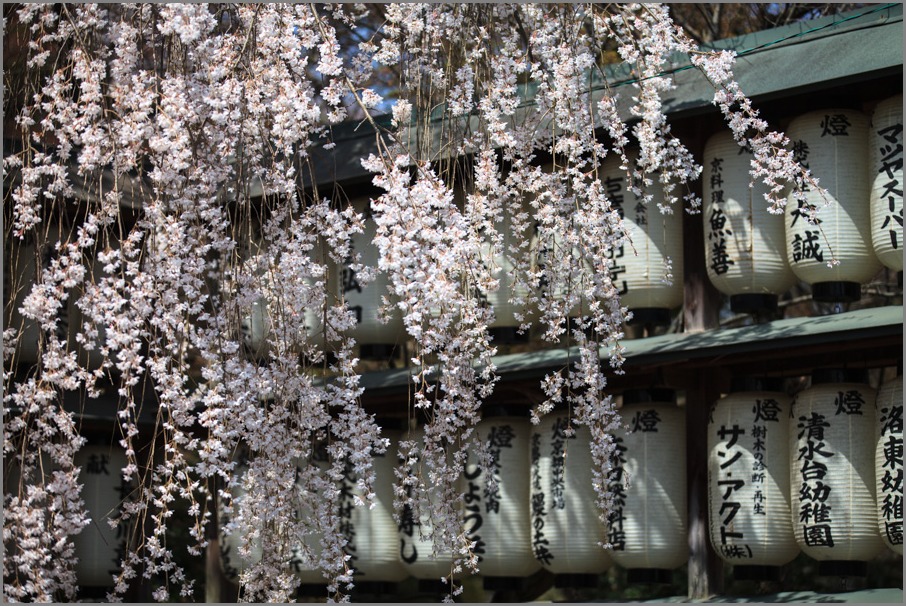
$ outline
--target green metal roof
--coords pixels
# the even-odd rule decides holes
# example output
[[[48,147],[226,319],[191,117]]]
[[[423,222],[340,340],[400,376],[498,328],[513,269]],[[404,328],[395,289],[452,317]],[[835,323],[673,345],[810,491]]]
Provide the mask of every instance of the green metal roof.
[[[902,338],[904,318],[903,306],[887,306],[861,309],[832,315],[789,318],[768,323],[736,328],[724,328],[695,333],[674,333],[640,339],[626,339],[620,343],[624,348],[625,366],[656,364],[784,349],[845,343],[849,341],[870,340],[881,337],[898,335]],[[508,381],[540,377],[545,373],[564,366],[578,355],[578,349],[559,348],[533,352],[496,356],[492,361],[499,375]],[[412,368],[362,374],[361,385],[367,389],[400,389],[409,383]],[[602,349],[601,358],[604,364],[608,357],[607,351]]]
[[[816,89],[902,72],[903,56],[903,20],[902,4],[870,5],[844,14],[807,21],[715,42],[708,48],[736,50],[738,56],[735,74],[743,92],[756,101],[791,95],[809,89]],[[361,167],[360,159],[377,151],[374,130],[367,122],[343,124],[335,127],[333,134],[337,146],[328,152],[317,146],[311,152],[317,175],[340,182],[358,183],[370,181],[371,175]],[[688,57],[677,55],[670,72],[677,88],[662,94],[666,114],[672,118],[717,111],[712,104],[714,89],[696,69],[690,69]],[[603,76],[592,81],[592,99],[595,103],[604,93],[604,81],[619,94],[618,110],[624,119],[631,118],[629,110],[634,89],[629,86],[633,77],[630,64],[606,66]],[[533,86],[525,86],[526,105],[531,103]]]

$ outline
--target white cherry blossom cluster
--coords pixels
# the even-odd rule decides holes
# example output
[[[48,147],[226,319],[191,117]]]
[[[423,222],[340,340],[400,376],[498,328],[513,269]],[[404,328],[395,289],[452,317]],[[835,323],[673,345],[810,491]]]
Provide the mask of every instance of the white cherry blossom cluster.
[[[642,200],[657,179],[668,193],[660,211],[669,212],[702,170],[672,132],[662,102],[676,56],[689,56],[716,89],[715,100],[738,142],[754,150],[752,176],[769,184],[768,204],[779,213],[786,189],[815,185],[732,79],[733,54],[700,52],[674,26],[665,7],[645,4],[401,4],[384,6],[381,21],[368,20],[368,6],[292,4],[163,4],[114,5],[26,4],[13,16],[27,31],[28,92],[15,119],[22,146],[4,159],[13,209],[3,240],[12,259],[33,244],[34,283],[13,277],[4,312],[4,464],[14,473],[4,495],[4,595],[12,600],[77,599],[73,538],[89,523],[74,458],[83,444],[77,417],[63,402],[82,397],[87,411],[98,397],[117,398],[117,442],[127,457],[120,476],[133,487],[114,523],[144,525],[145,533],[132,533],[109,598],[121,598],[137,583],[151,584],[155,600],[194,596],[195,582],[180,565],[181,551],[198,558],[208,545],[217,502],[230,519],[220,531],[238,533],[243,600],[290,602],[300,581],[287,564],[293,558],[324,572],[331,600],[347,600],[356,578],[341,530],[340,483],[352,468],[365,495],[374,495],[372,459],[388,447],[373,416],[365,409],[354,332],[356,318],[336,284],[338,268],[351,260],[362,285],[382,274],[390,284],[384,298],[402,317],[409,342],[413,416],[424,422],[424,440],[405,443],[396,489],[397,503],[430,520],[438,552],[452,553],[449,599],[461,590],[452,577],[481,566],[462,525],[460,480],[470,451],[487,460],[474,430],[497,383],[490,297],[507,285],[521,329],[568,353],[568,363],[541,381],[533,422],[565,401],[575,422],[591,428],[594,482],[603,519],[612,503],[606,484],[617,418],[605,373],[621,372],[623,325],[628,316],[611,277],[614,251],[628,241],[624,223],[602,180],[601,162],[614,154]],[[377,152],[361,160],[382,192],[370,201],[380,261],[366,267],[350,245],[366,220],[314,166],[313,155],[334,147],[330,129],[354,111],[376,127]],[[610,82],[601,83],[600,52],[611,39],[635,77],[630,116],[622,116]],[[166,531],[176,515],[189,519],[190,545],[175,545]],[[374,69],[398,73],[395,91],[380,89]],[[391,128],[378,126],[375,114],[393,97]],[[246,472],[238,474],[238,452],[250,453]],[[37,358],[20,365],[28,348]]]

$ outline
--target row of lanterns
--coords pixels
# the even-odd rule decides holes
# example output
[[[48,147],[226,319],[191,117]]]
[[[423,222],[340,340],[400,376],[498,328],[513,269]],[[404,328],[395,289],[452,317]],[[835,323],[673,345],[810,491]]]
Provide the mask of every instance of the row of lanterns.
[[[751,155],[726,132],[713,135],[704,150],[703,213],[707,273],[714,286],[729,297],[732,310],[744,313],[776,308],[778,298],[799,280],[809,284],[817,301],[852,301],[860,299],[861,286],[874,277],[882,266],[901,273],[903,268],[902,191],[902,94],[879,102],[870,117],[859,111],[835,108],[811,112],[793,119],[787,131],[794,157],[811,171],[827,194],[820,196],[816,187],[807,190],[804,203],[789,197],[784,215],[770,214],[761,182],[750,183]],[[614,206],[618,208],[631,240],[612,253],[610,272],[623,304],[633,312],[633,323],[667,325],[672,311],[683,303],[682,213],[663,214],[656,207],[665,199],[659,182],[650,186],[651,203],[639,204],[615,155],[602,163],[603,184]],[[381,322],[377,312],[387,285],[381,281],[362,288],[349,268],[338,268],[335,283],[359,319],[355,337],[363,347],[362,357],[385,357],[406,337],[397,313],[389,314],[389,322]],[[514,342],[527,336],[517,334],[519,312],[531,316],[531,309],[516,309],[511,302],[510,266],[506,258],[493,259],[502,288],[487,297],[496,317],[490,328],[497,342]],[[353,237],[353,249],[361,253],[366,264],[377,264],[373,221],[366,221],[366,231]],[[517,245],[506,223],[497,226],[507,235],[505,246]],[[820,209],[815,224],[808,222],[808,205]],[[356,209],[367,214],[368,203],[359,200]],[[840,263],[830,266],[833,257]]]
[[[866,563],[878,555],[885,545],[902,555],[902,375],[882,385],[877,393],[869,386],[866,371],[827,369],[814,371],[811,386],[789,399],[775,380],[736,378],[731,392],[712,407],[708,428],[709,534],[715,553],[733,567],[736,578],[770,578],[802,551],[817,561],[822,575],[864,575]],[[614,436],[616,447],[607,481],[616,499],[607,525],[599,521],[593,492],[588,428],[571,425],[568,415],[554,411],[532,427],[522,408],[488,408],[477,432],[490,451],[492,466],[482,470],[470,462],[461,481],[464,495],[463,530],[474,545],[486,588],[498,588],[543,568],[555,574],[556,583],[574,587],[590,582],[614,564],[626,569],[629,582],[669,582],[671,571],[688,561],[684,408],[678,407],[672,389],[628,390],[623,396],[622,421],[630,429]],[[434,554],[432,545],[421,538],[430,525],[430,518],[415,519],[405,510],[399,527],[392,522],[392,493],[378,490],[377,507],[348,510],[358,582],[397,582],[408,577],[433,582],[450,573],[451,554]],[[376,463],[377,485],[393,483],[393,464],[383,459]],[[296,568],[305,583],[324,583],[318,571]],[[235,567],[236,555],[225,548],[225,568]],[[614,549],[603,550],[600,543],[609,542]],[[395,441],[401,431],[387,433]]]
[[[775,308],[779,297],[800,280],[810,284],[815,301],[851,301],[859,299],[861,287],[883,267],[903,271],[902,94],[878,103],[870,117],[860,111],[834,108],[807,113],[792,120],[787,131],[795,158],[810,170],[827,193],[827,200],[812,186],[802,203],[789,197],[784,216],[768,213],[764,186],[757,181],[750,187],[750,155],[727,132],[712,136],[704,150],[703,213],[707,273],[715,288],[729,296],[731,308],[739,313]],[[611,156],[602,165],[603,184],[613,204],[619,209],[631,241],[612,253],[610,272],[624,305],[633,312],[635,322],[665,326],[670,320],[670,311],[683,303],[682,213],[663,214],[655,207],[664,200],[660,185],[655,182],[650,190],[652,202],[639,205],[630,190],[618,158]],[[359,320],[354,334],[364,359],[387,359],[406,337],[398,311],[393,309],[384,322],[379,311],[388,287],[384,276],[364,287],[349,266],[335,267],[328,277],[329,288],[344,298]],[[37,325],[24,321],[18,311],[35,276],[35,252],[33,243],[18,247],[14,260],[15,273],[26,286],[11,294],[15,305],[10,325],[25,328],[19,354],[19,361],[33,364],[37,359]],[[266,356],[270,327],[268,306],[280,286],[268,274],[274,269],[260,268],[263,298],[250,305],[241,326],[247,349],[254,357]],[[517,334],[519,310],[511,304],[510,266],[505,258],[494,259],[502,287],[487,298],[497,314],[491,328],[497,342],[508,343],[527,336]],[[366,220],[364,232],[353,237],[352,246],[366,265],[377,266],[374,221]],[[60,319],[60,331],[69,331],[72,344],[84,321],[74,293]],[[314,305],[305,315],[309,334],[319,332],[320,320]],[[101,365],[99,353],[79,351],[93,369]],[[819,208],[817,224],[808,222],[808,206]],[[353,202],[358,212],[369,213],[367,199]],[[62,227],[52,227],[51,240],[63,238]],[[509,237],[505,245],[515,244],[506,224],[498,225]],[[101,271],[92,265],[92,280],[100,279]],[[668,268],[674,279],[666,282]],[[840,264],[828,264],[834,256]]]
[[[789,196],[784,215],[770,214],[764,198],[765,186],[758,181],[750,188],[750,163],[752,155],[737,144],[728,133],[715,135],[706,144],[704,161],[703,206],[706,263],[709,278],[718,290],[729,296],[733,311],[746,312],[775,307],[778,298],[799,279],[811,286],[814,300],[836,302],[859,300],[860,286],[873,278],[882,267],[903,272],[902,94],[879,102],[870,117],[859,110],[832,108],[810,112],[794,119],[786,130],[794,157],[817,178],[826,195],[811,185],[801,202]],[[809,222],[809,207],[818,208],[817,222]],[[833,257],[840,261],[838,265],[829,264]]]

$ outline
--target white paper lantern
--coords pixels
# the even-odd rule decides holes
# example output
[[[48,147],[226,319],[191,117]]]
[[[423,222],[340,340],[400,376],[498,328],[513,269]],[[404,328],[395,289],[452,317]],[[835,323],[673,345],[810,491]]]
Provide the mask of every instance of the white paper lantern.
[[[794,399],[790,433],[791,486],[792,520],[796,540],[802,551],[819,562],[819,573],[825,575],[865,575],[865,562],[874,558],[883,547],[878,531],[875,497],[874,450],[875,438],[875,391],[868,385],[866,372],[854,370],[822,369],[813,372],[811,386],[798,394]]]
[[[897,378],[882,384],[878,391],[876,404],[877,420],[877,437],[875,453],[875,469],[878,525],[881,538],[890,549],[899,554],[903,553],[903,387],[902,368]]]
[[[870,143],[871,151],[870,175],[871,185],[871,232],[874,251],[883,265],[896,271],[903,271],[903,117],[903,95],[898,95],[880,102],[872,114]]]
[[[122,479],[122,469],[128,464],[124,450],[117,446],[88,445],[75,454],[74,464],[82,469],[79,478],[83,485],[81,495],[92,522],[72,538],[78,562],[76,566],[77,581],[80,586],[113,587],[114,577],[119,574],[128,536],[128,524],[120,523],[112,529],[107,521],[115,518],[120,514],[123,501],[129,496],[132,487]]]
[[[474,458],[467,464],[464,476],[465,530],[470,540],[477,541],[479,557],[479,574],[484,578],[485,588],[492,589],[506,587],[516,579],[527,577],[542,567],[533,555],[531,539],[529,451],[531,429],[526,408],[506,407],[486,407],[476,429],[480,440],[487,446],[493,460],[491,469],[483,469],[477,465]],[[496,481],[496,487],[492,489],[488,482],[492,476]]]
[[[531,230],[527,228],[521,233],[513,233],[512,217],[509,212],[505,212],[502,220],[497,223],[495,227],[502,236],[502,247],[505,254],[492,256],[492,246],[486,242],[481,248],[482,260],[491,271],[494,278],[499,281],[499,289],[487,294],[487,300],[494,312],[494,318],[489,327],[489,332],[495,343],[506,344],[524,343],[529,341],[529,332],[518,333],[519,325],[534,318],[535,307],[528,303],[530,291],[526,284],[516,284],[514,280],[514,265],[511,261],[518,246],[531,241],[532,237]],[[513,303],[512,298],[522,299],[522,304]],[[523,204],[524,212],[529,212],[528,204]]]
[[[398,527],[393,519],[394,499],[393,488],[397,458],[395,454],[401,431],[394,429],[389,429],[385,420],[383,436],[391,440],[391,445],[386,454],[374,456],[374,483],[375,497],[373,507],[355,505],[356,497],[364,503],[366,494],[356,484],[358,477],[349,469],[341,484],[340,510],[341,530],[347,541],[345,551],[350,557],[348,564],[354,571],[354,583],[357,591],[380,591],[373,583],[396,583],[409,576],[399,559]]]
[[[782,391],[782,381],[736,376],[730,393],[715,404],[711,411],[708,430],[709,526],[712,546],[720,558],[733,566],[734,577],[738,579],[779,579],[779,568],[793,560],[800,551],[794,537],[790,509],[789,428],[790,399]]]
[[[656,176],[648,191],[653,197],[646,205],[628,189],[626,173],[619,167],[620,159],[612,154],[602,163],[603,183],[611,202],[620,210],[627,233],[631,240],[614,252],[610,275],[621,296],[621,303],[634,314],[630,324],[668,325],[670,321],[670,311],[683,304],[683,256],[682,209],[674,209],[670,215],[659,211],[658,204],[664,205],[663,189]]]
[[[244,353],[253,359],[264,360],[270,356],[274,345],[271,341],[275,339],[282,350],[304,350],[306,345],[319,340],[323,331],[323,319],[321,315],[324,293],[313,279],[304,279],[307,296],[302,313],[303,325],[292,332],[282,330],[275,333],[274,327],[281,324],[296,325],[293,321],[277,322],[277,318],[291,319],[297,315],[297,310],[288,304],[289,294],[288,290],[296,287],[283,281],[280,274],[283,268],[278,267],[272,254],[263,251],[242,263],[239,270],[241,277],[229,280],[229,286],[235,287],[237,282],[250,279],[252,287],[261,295],[256,299],[240,306],[240,333]],[[292,293],[294,298],[299,293]]]
[[[623,396],[623,405],[620,411],[622,424],[628,426],[630,431],[619,430],[616,435],[617,449],[608,483],[616,495],[616,503],[608,521],[608,541],[613,547],[612,557],[615,563],[626,569],[629,582],[669,582],[672,570],[687,563],[689,552],[687,532],[685,411],[675,405],[675,391],[667,389],[629,390]]]
[[[224,532],[224,528],[231,523],[242,506],[246,495],[243,485],[244,477],[248,471],[248,450],[244,448],[239,450],[235,459],[236,463],[229,491],[231,496],[231,506],[232,512],[228,513],[223,503],[218,498],[218,535],[220,554],[220,564],[225,577],[231,581],[238,582],[239,577],[242,573],[260,560],[262,556],[262,549],[259,541],[252,541],[250,556],[246,557],[240,554],[240,547],[243,543],[243,532],[238,528],[234,528],[230,533]]]
[[[402,511],[399,529],[399,553],[401,562],[410,575],[419,580],[428,580],[435,581],[452,573],[453,552],[434,553],[433,542],[421,538],[430,534],[432,523],[430,515],[424,511],[416,522],[411,506],[406,505]],[[424,429],[420,427],[403,433],[401,439],[412,442],[420,449],[424,438]],[[417,460],[412,463],[418,467]]]
[[[535,557],[546,569],[554,573],[556,586],[596,585],[597,577],[608,569],[612,562],[610,555],[601,545],[605,539],[604,525],[600,520],[592,478],[591,434],[587,426],[571,425],[569,414],[555,410],[543,417],[539,425],[532,427],[530,448],[531,466],[531,522],[532,546]]]
[[[713,285],[724,294],[729,295],[731,310],[742,313],[776,309],[778,297],[791,288],[796,280],[786,260],[784,217],[767,212],[768,204],[763,195],[768,189],[758,180],[751,187],[750,164],[752,154],[738,145],[730,132],[721,132],[711,137],[705,146],[703,169],[703,219],[705,238],[705,257],[708,276]]]
[[[845,109],[828,109],[808,113],[793,120],[787,130],[795,158],[812,172],[826,193],[830,205],[822,208],[826,200],[814,187],[806,193],[807,204],[820,208],[817,216],[820,223],[813,225],[808,222],[808,213],[791,195],[786,204],[786,236],[788,261],[796,277],[811,285],[813,297],[816,301],[854,301],[860,299],[860,285],[869,281],[882,268],[871,246],[869,167],[869,119],[861,112]],[[833,257],[840,261],[838,265],[827,267]]]
[[[331,275],[332,284],[330,289],[344,298],[349,308],[356,314],[357,323],[351,334],[359,345],[360,357],[367,359],[386,359],[394,356],[406,338],[406,334],[400,310],[394,305],[387,307],[387,323],[382,323],[381,316],[382,299],[386,298],[389,303],[396,299],[388,291],[389,280],[386,273],[379,272],[375,280],[363,285],[354,271],[347,262],[339,266]],[[364,214],[364,231],[360,234],[354,234],[351,239],[351,253],[361,255],[360,262],[367,267],[378,268],[379,251],[374,241],[376,233],[376,224],[370,213],[370,201],[366,199],[358,199],[352,203],[356,211]]]

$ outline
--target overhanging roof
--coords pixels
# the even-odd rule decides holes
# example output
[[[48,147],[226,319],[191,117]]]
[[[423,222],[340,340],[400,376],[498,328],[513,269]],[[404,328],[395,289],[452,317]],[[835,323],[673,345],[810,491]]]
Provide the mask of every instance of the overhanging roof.
[[[903,55],[903,20],[902,4],[878,4],[851,12],[762,31],[713,43],[710,48],[735,50],[738,56],[735,74],[743,92],[757,101],[791,95],[810,89],[819,89],[896,73],[902,73]],[[360,159],[377,151],[374,129],[367,122],[342,124],[333,128],[333,137],[336,147],[328,151],[317,145],[311,152],[316,174],[324,181],[356,183],[369,182],[372,175],[362,168]],[[712,104],[714,89],[696,69],[690,69],[688,57],[678,55],[671,71],[676,88],[662,95],[667,116],[675,117],[718,111]],[[630,119],[629,108],[633,92],[631,66],[625,63],[606,67],[603,78],[592,82],[592,94],[594,103],[604,94],[603,83],[620,93],[619,112],[624,119]],[[531,103],[532,86],[525,89],[527,105]]]
[[[728,362],[735,358],[751,361],[754,354],[783,351],[787,353],[831,346],[837,348],[849,346],[873,347],[896,341],[896,353],[901,355],[904,315],[903,306],[888,306],[861,309],[832,315],[788,318],[767,323],[735,328],[724,328],[695,333],[673,333],[645,338],[624,340],[620,343],[624,348],[625,368],[640,367],[694,361],[708,362],[720,359]],[[578,350],[561,348],[498,356],[492,359],[498,373],[506,382],[541,378],[544,374],[562,367],[578,357]],[[409,384],[412,368],[362,374],[361,385],[368,390],[387,389],[400,390]],[[602,363],[607,364],[607,351],[601,350]],[[849,361],[856,367],[860,362],[856,359]]]

